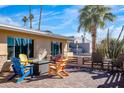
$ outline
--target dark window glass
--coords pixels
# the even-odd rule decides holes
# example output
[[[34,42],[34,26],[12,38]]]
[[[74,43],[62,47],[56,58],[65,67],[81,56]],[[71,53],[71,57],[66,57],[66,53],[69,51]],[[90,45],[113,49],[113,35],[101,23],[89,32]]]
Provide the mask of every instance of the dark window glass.
[[[62,43],[60,43],[60,52],[62,55]]]
[[[62,43],[58,42],[51,42],[51,55],[56,56],[54,55],[62,54]]]
[[[32,58],[34,55],[33,56],[34,52],[34,41],[30,39],[29,40],[29,53],[28,51],[29,55],[29,58]]]
[[[14,57],[14,38],[9,37],[7,40],[8,46],[8,59],[12,59],[10,58]]]
[[[34,53],[33,50],[34,52],[34,41],[30,39],[24,38],[14,38],[16,39],[9,37],[8,38],[7,42],[8,44],[8,59],[11,59],[11,57],[17,57],[18,59],[19,55],[19,54],[23,53],[21,54],[25,54],[28,56],[26,57],[32,58]]]
[[[21,45],[22,41],[21,43],[21,38],[15,38],[15,57],[17,57],[18,59],[20,52],[21,54]]]
[[[55,53],[56,55],[60,53],[60,49],[59,51],[60,48],[59,43],[56,43],[55,46]]]
[[[53,43],[51,41],[51,54],[53,57]]]
[[[25,39],[21,39],[21,48],[20,46],[21,50],[21,53],[24,54],[28,55],[28,39],[24,38]]]

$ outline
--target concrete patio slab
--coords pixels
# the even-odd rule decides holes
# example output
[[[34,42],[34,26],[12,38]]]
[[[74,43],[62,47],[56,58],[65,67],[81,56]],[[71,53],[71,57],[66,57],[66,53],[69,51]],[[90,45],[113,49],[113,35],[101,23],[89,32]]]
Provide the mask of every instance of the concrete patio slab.
[[[91,69],[87,68],[82,68],[78,69],[74,68],[69,68],[67,69],[70,74],[71,75],[63,79],[59,79],[58,77],[54,76],[47,76],[49,75],[43,76],[38,76],[33,78],[35,79],[30,79],[30,77],[26,78],[22,83],[18,84],[14,83],[16,82],[16,79],[12,80],[8,82],[7,83],[7,78],[11,76],[12,74],[8,73],[4,73],[2,74],[1,72],[0,77],[0,87],[3,88],[98,88],[100,87],[105,88],[109,88],[114,87],[112,88],[120,87],[124,87],[124,77],[123,73],[119,72],[113,72],[97,71],[91,71]]]

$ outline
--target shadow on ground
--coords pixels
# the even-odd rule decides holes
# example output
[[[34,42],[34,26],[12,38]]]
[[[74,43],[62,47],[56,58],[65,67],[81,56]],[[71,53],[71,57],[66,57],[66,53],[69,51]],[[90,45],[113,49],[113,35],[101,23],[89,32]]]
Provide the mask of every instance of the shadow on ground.
[[[84,67],[80,68],[68,67],[66,70],[71,74],[76,73],[83,74],[83,72],[90,74],[91,74],[91,79],[95,80],[105,78],[105,81],[101,83],[101,84],[96,87],[98,88],[116,88],[116,87],[120,88],[124,88],[124,73],[122,72],[115,71],[113,72],[107,71],[103,71],[93,70],[90,68],[86,68]],[[37,81],[45,79],[61,79],[55,76],[45,75],[43,76],[36,76],[32,79],[29,77],[25,79],[26,84],[27,83],[30,82]],[[15,83],[18,78],[16,78],[10,81],[7,81],[9,77],[10,78],[13,74],[14,73],[10,73],[4,74],[6,73],[0,73],[0,83],[4,83],[13,82]]]
[[[0,83],[5,83],[10,82],[8,80],[13,74],[13,72],[0,72]],[[13,81],[14,80],[10,81],[13,82]]]
[[[118,71],[114,72],[111,72],[100,75],[99,73],[97,76],[92,77],[93,79],[106,78],[106,81],[102,84],[97,87],[100,88],[124,88],[124,73],[120,72],[116,72]]]
[[[68,71],[71,73],[72,73],[76,72],[74,73],[79,72],[85,72],[90,74],[94,74],[90,77],[94,80],[99,79],[106,78],[105,82],[102,84],[97,86],[99,87],[96,88],[124,88],[124,72],[116,71],[104,71],[94,70],[90,68],[85,67],[87,68],[85,68],[84,66],[83,68],[79,68],[74,70]]]

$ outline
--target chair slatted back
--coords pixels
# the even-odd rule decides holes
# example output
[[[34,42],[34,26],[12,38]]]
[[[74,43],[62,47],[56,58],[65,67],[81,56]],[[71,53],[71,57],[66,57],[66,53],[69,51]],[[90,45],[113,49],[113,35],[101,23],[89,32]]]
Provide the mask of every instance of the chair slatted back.
[[[19,54],[19,59],[20,57],[21,62],[28,62],[28,59],[26,55],[24,54]]]
[[[67,59],[60,59],[58,64],[57,65],[57,69],[60,71],[64,69],[67,64]]]
[[[20,75],[24,75],[24,66],[22,65],[21,64],[19,59],[17,58],[12,58],[11,63],[12,61],[12,66],[15,73]]]

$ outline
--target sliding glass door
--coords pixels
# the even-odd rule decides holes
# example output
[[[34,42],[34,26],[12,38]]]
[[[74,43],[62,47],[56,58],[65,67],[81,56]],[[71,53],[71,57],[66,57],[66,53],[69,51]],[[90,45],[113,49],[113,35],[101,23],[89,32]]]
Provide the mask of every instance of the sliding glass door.
[[[62,54],[62,43],[60,42],[51,42],[51,55],[54,56],[60,54]]]

